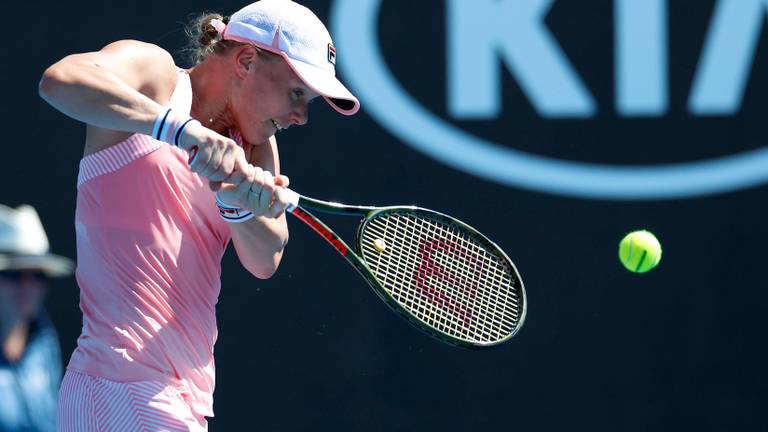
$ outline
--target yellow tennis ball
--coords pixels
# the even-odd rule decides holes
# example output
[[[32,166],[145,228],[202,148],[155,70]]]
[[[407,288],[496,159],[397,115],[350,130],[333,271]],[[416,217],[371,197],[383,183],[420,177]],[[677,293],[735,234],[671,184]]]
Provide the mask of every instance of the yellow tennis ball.
[[[662,254],[662,249],[658,240],[651,232],[644,230],[640,230],[628,233],[621,241],[619,247],[619,257],[624,267],[633,272],[640,273],[648,272],[659,264]]]

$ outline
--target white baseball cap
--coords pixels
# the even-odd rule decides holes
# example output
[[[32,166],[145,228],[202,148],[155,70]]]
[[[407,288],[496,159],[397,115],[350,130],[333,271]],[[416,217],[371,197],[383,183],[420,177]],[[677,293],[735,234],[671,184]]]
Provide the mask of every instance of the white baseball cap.
[[[49,243],[41,222],[37,213],[33,207],[26,205],[14,209],[0,204],[0,271],[17,270],[28,270],[39,271],[50,277],[60,277],[72,274],[74,265],[71,259],[49,253]]]
[[[260,0],[242,8],[230,17],[229,22],[225,25],[220,21],[212,23],[224,39],[247,43],[282,56],[307,86],[320,95],[338,112],[345,115],[355,114],[359,109],[359,100],[335,77],[336,51],[329,33],[325,26],[311,10],[291,0]]]

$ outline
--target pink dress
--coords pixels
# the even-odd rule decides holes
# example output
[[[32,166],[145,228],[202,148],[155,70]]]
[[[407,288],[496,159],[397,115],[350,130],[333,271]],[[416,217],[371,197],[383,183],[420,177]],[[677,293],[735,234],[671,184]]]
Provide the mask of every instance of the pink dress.
[[[82,333],[67,368],[80,376],[96,377],[119,383],[128,383],[152,381],[173,388],[196,416],[211,416],[215,375],[213,350],[217,335],[215,307],[220,289],[221,259],[230,240],[230,230],[220,216],[207,180],[193,173],[187,166],[187,153],[143,134],[135,134],[123,142],[83,158],[80,165],[76,213],[77,263],[76,277],[80,287],[80,305],[83,315]],[[178,112],[189,113],[192,101],[191,83],[187,72],[179,70],[179,81],[169,104]]]

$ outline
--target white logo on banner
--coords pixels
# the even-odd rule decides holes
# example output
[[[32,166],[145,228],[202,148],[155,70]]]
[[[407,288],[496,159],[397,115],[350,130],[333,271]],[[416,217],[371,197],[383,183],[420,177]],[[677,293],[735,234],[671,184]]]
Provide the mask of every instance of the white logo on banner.
[[[334,0],[331,16],[334,38],[344,55],[338,60],[346,80],[363,102],[367,113],[408,144],[443,163],[476,176],[512,186],[563,195],[607,199],[661,199],[698,196],[741,189],[768,181],[768,147],[725,157],[686,163],[638,166],[606,165],[567,161],[522,152],[467,133],[424,108],[399,84],[385,63],[377,39],[377,21],[381,0]],[[447,0],[447,56],[448,112],[456,119],[494,119],[501,111],[499,60],[507,67],[540,116],[547,118],[588,118],[594,115],[598,105],[543,21],[555,0]],[[668,109],[667,0],[614,0],[616,110],[623,116],[662,117]],[[688,107],[694,115],[732,115],[739,110],[768,5],[768,0],[718,0],[689,96]]]

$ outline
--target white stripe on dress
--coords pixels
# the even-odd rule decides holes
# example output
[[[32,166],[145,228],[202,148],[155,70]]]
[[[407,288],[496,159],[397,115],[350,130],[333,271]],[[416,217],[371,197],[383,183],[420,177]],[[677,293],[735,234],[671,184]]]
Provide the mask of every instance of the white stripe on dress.
[[[79,187],[84,183],[93,178],[116,171],[133,161],[156,150],[165,144],[143,134],[134,134],[127,139],[115,145],[86,156],[80,162],[80,168],[78,178],[77,187]]]

